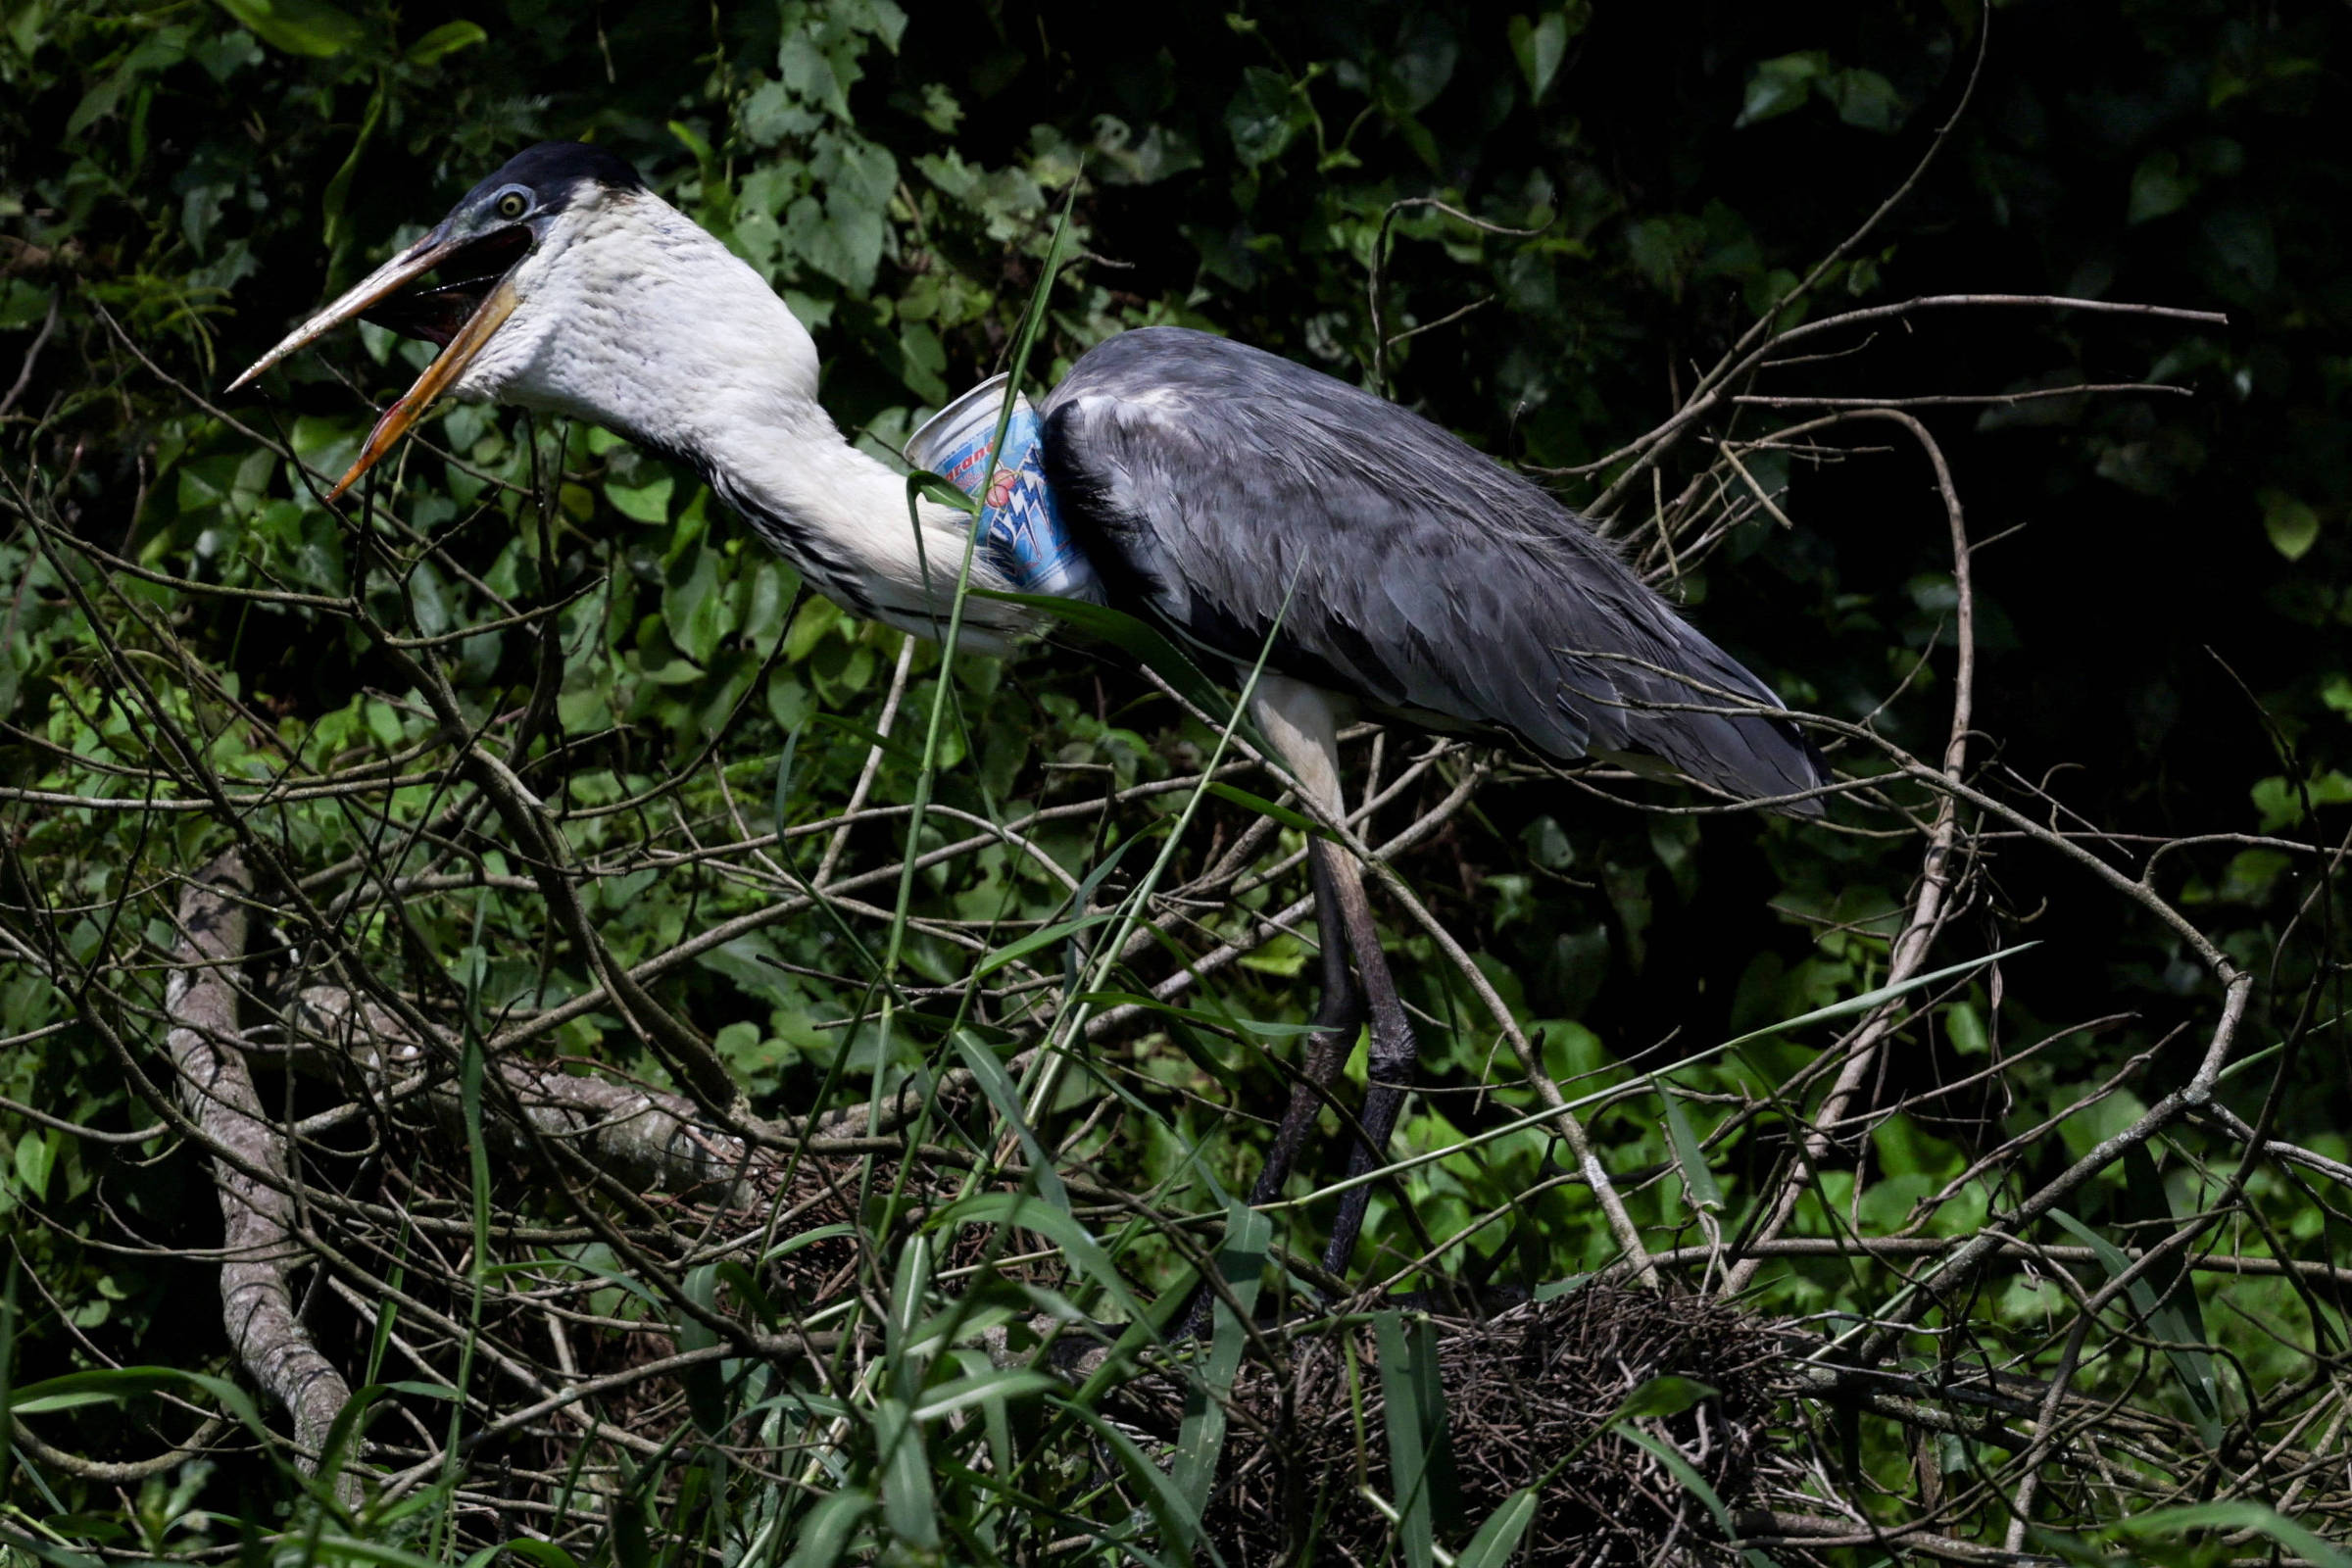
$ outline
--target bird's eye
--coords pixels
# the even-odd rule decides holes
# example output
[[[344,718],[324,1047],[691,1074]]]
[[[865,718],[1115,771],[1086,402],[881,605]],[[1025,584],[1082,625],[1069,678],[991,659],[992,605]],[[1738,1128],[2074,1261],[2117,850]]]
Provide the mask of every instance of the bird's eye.
[[[512,220],[522,218],[529,205],[525,195],[516,191],[510,191],[501,196],[495,205],[495,211],[500,218]]]

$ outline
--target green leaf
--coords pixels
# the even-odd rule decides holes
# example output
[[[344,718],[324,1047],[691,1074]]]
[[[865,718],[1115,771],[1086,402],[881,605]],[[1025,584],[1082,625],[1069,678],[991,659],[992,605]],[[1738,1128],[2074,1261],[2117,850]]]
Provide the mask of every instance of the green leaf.
[[[45,1198],[49,1177],[55,1164],[55,1152],[47,1138],[36,1132],[27,1130],[16,1143],[14,1153],[15,1170],[25,1191],[37,1201]]]
[[[357,1539],[329,1531],[304,1543],[305,1560],[316,1563],[372,1563],[384,1568],[446,1568],[443,1559],[408,1550],[381,1542]],[[481,1554],[468,1559],[466,1568],[475,1568]]]
[[[1697,1052],[1660,1069],[1670,1072],[1797,1028],[1871,1009],[1902,996],[1974,971],[2039,944],[2027,943],[1868,992],[1760,1028]],[[1566,1102],[1562,1107],[1540,1109],[1459,1139],[1441,1150],[1396,1158],[1379,1172],[1344,1179],[1321,1188],[1317,1196],[1329,1196],[1372,1179],[1374,1173],[1386,1178],[1456,1155],[1553,1118],[1559,1109],[1572,1110],[1614,1096],[1616,1089],[1603,1089]],[[1539,1291],[1538,1299],[1549,1298],[1544,1290]]]
[[[1548,1301],[1582,1289],[1594,1277],[1589,1273],[1579,1273],[1554,1281],[1547,1282],[1537,1286],[1532,1298],[1539,1302]]]
[[[782,38],[777,55],[777,70],[783,85],[793,96],[822,109],[838,120],[849,120],[848,88],[863,74],[852,59],[837,59],[827,50],[815,24],[805,24]]]
[[[97,1402],[119,1402],[155,1394],[192,1389],[208,1395],[256,1436],[269,1441],[269,1432],[251,1398],[233,1384],[212,1376],[162,1367],[144,1366],[84,1371],[67,1374],[22,1387],[13,1399],[10,1408],[28,1414]]]
[[[0,1495],[6,1495],[13,1481],[15,1439],[10,1413],[17,1407],[17,1392],[14,1385],[19,1334],[18,1283],[21,1255],[12,1248],[4,1280],[0,1282]]]
[[[1523,16],[1512,18],[1508,25],[1508,35],[1513,54],[1527,82],[1532,103],[1543,101],[1564,59],[1570,38],[1583,27],[1587,19],[1580,15],[1573,24],[1565,12],[1554,10],[1533,20]]]
[[[1149,185],[1200,167],[1202,162],[1199,149],[1182,130],[1156,123],[1150,125],[1139,140],[1113,116],[1099,117],[1094,152],[1102,162],[1093,166],[1105,184]]]
[[[1377,101],[1390,115],[1392,127],[1414,142],[1413,131],[1428,132],[1410,119],[1432,104],[1453,78],[1461,54],[1459,39],[1442,8],[1430,7],[1408,12],[1389,48],[1374,55]],[[1416,147],[1416,155],[1426,158],[1429,149]]]
[[[993,1223],[1034,1231],[1058,1247],[1082,1275],[1103,1290],[1120,1310],[1139,1326],[1150,1317],[1121,1277],[1107,1251],[1072,1215],[1037,1198],[1009,1193],[982,1193],[948,1206],[927,1223],[943,1233],[967,1223]]]
[[[795,779],[795,761],[805,727],[796,726],[788,732],[779,758],[773,790],[771,809],[775,828],[780,835],[788,823]]]
[[[663,475],[645,485],[633,487],[608,482],[604,488],[606,497],[615,509],[627,516],[642,522],[658,524],[667,521],[669,505],[675,482],[673,476]]]
[[[367,31],[362,22],[325,0],[216,0],[220,7],[267,43],[286,53],[316,58],[329,58],[343,53],[363,40]]]
[[[703,1361],[687,1367],[679,1378],[692,1419],[706,1436],[715,1438],[724,1432],[729,1420],[725,1402],[725,1375],[720,1361]],[[675,1306],[670,1310],[680,1350],[691,1351],[712,1348],[719,1343],[716,1331],[700,1317]],[[707,1312],[716,1312],[717,1265],[706,1263],[690,1271],[682,1284],[687,1301]]]
[[[2126,221],[2135,224],[2168,215],[2181,209],[2196,191],[2199,182],[2194,176],[2183,172],[2178,156],[2170,151],[2159,151],[2150,154],[2139,163],[2132,177]]]
[[[1837,108],[1841,122],[1859,128],[1883,132],[1895,131],[1903,118],[1902,105],[1890,82],[1879,73],[1851,67],[1823,78],[1822,89]]]
[[[115,112],[125,89],[131,84],[132,74],[126,71],[117,71],[84,94],[66,122],[62,135],[69,140],[77,137],[91,125]]]
[[[717,553],[698,546],[690,562],[672,567],[665,580],[662,595],[663,621],[673,644],[698,665],[709,666],[732,620],[725,594],[720,591]]]
[[[762,83],[737,108],[736,121],[739,131],[757,147],[773,147],[789,135],[809,133],[822,122],[803,106],[794,101],[780,82],[771,80]]]
[[[1112,991],[1088,991],[1080,994],[1072,1000],[1101,1007],[1136,1006],[1168,1018],[1200,1026],[1279,1039],[1290,1039],[1322,1032],[1315,1023],[1250,1019],[1204,1009],[1190,1009],[1139,993]]]
[[[1703,223],[1688,215],[1669,214],[1640,220],[1626,226],[1628,253],[1635,270],[1654,286],[1678,300],[1705,240]]]
[[[1804,1026],[1869,1010],[1889,1001],[1942,981],[1980,969],[2039,945],[2037,941],[2019,944],[1891,985],[1879,987],[1851,998],[1747,1032],[1725,1043],[1719,1050],[1729,1050]]]
[[[1244,167],[1254,168],[1282,154],[1298,131],[1309,122],[1303,106],[1289,77],[1259,65],[1244,69],[1242,85],[1226,108],[1225,124]]]
[[[1104,1420],[1081,1398],[1052,1400],[1054,1408],[1079,1420],[1093,1430],[1100,1444],[1115,1456],[1135,1483],[1164,1536],[1188,1553],[1200,1533],[1200,1519],[1190,1510],[1163,1469],[1145,1454],[1128,1434]],[[1154,1560],[1136,1552],[1136,1561],[1149,1564]]]
[[[667,128],[695,159],[700,172],[707,184],[712,179],[716,169],[716,155],[709,141],[690,126],[681,122],[673,120],[667,122]]]
[[[2200,225],[2202,237],[2231,276],[2230,280],[2236,285],[2267,293],[2278,284],[2278,251],[2275,227],[2267,214],[2259,206],[2239,202],[2211,212]]]
[[[2317,541],[2320,529],[2320,518],[2315,509],[2298,498],[2277,490],[2265,490],[2261,495],[2266,532],[2274,548],[2288,562],[2297,562],[2307,555]]]
[[[1951,1004],[1944,1013],[1946,1039],[1955,1053],[1964,1056],[1980,1056],[1989,1053],[1988,1037],[1984,1025],[1973,1004],[1965,1000]]]
[[[480,24],[467,21],[455,21],[433,27],[409,46],[404,57],[413,65],[423,67],[433,65],[450,54],[486,41],[489,35]]]
[[[2314,808],[2352,804],[2352,776],[2334,769],[2304,779],[2299,790],[2294,781],[2282,776],[2266,777],[2251,788],[2251,798],[2260,812],[2262,831],[2270,833],[2297,825],[2304,819],[2304,797]]]
[[[1033,595],[991,593],[984,596],[1052,613],[1077,629],[1109,642],[1167,680],[1182,696],[1205,712],[1214,715],[1231,711],[1235,705],[1210,682],[1196,663],[1156,628],[1126,612],[1081,600]]]
[[[786,240],[816,268],[860,295],[871,288],[887,240],[887,211],[899,177],[895,159],[887,150],[859,139],[841,137],[829,157],[820,153],[811,170],[826,184],[820,217],[815,199],[804,196],[787,210]]]
[[[1828,55],[1820,51],[1804,51],[1762,62],[1752,68],[1740,113],[1735,122],[1736,128],[1757,123],[1790,113],[1803,105],[1817,81],[1831,70]]]
[[[808,722],[815,727],[836,733],[852,741],[862,750],[878,751],[911,768],[920,768],[923,760],[918,750],[900,739],[888,736],[856,721],[828,711],[818,710],[809,715]]]

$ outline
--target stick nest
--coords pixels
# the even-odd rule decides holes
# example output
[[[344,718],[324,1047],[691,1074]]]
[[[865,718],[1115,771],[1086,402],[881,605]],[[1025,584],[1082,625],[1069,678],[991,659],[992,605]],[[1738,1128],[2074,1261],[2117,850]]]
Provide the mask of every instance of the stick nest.
[[[1593,1285],[1546,1302],[1524,1304],[1483,1321],[1438,1319],[1438,1358],[1449,1438],[1432,1492],[1439,1542],[1458,1546],[1517,1490],[1541,1483],[1537,1513],[1516,1562],[1631,1565],[1727,1560],[1711,1511],[1653,1454],[1605,1427],[1643,1384],[1669,1374],[1706,1385],[1717,1393],[1682,1414],[1634,1422],[1646,1435],[1673,1445],[1728,1509],[1737,1509],[1771,1460],[1772,1366],[1784,1349],[1783,1331],[1720,1299]],[[1250,1361],[1237,1379],[1225,1474],[1208,1515],[1208,1532],[1228,1562],[1378,1563],[1393,1553],[1396,1527],[1363,1495],[1363,1487],[1396,1503],[1372,1331],[1352,1329],[1298,1344],[1285,1370]]]

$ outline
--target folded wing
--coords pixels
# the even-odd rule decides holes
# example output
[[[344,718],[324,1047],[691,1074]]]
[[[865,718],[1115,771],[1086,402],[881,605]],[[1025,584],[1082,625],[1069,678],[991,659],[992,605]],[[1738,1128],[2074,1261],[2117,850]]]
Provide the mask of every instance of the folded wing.
[[[1121,333],[1084,356],[1045,403],[1046,467],[1065,516],[1121,603],[1143,606],[1196,642],[1247,663],[1276,626],[1273,665],[1374,705],[1441,723],[1502,727],[1563,760],[1594,750],[1652,753],[1699,780],[1743,797],[1786,795],[1828,781],[1823,760],[1789,722],[1770,715],[1689,712],[1689,707],[1781,706],[1772,691],[1644,587],[1602,541],[1548,494],[1415,414],[1299,365],[1213,336],[1174,327]]]

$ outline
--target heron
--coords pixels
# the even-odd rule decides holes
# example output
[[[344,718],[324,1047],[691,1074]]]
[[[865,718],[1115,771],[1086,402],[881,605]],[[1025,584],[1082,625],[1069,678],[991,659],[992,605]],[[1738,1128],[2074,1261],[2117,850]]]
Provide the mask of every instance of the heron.
[[[1721,795],[1817,816],[1830,771],[1770,688],[1683,618],[1552,494],[1417,414],[1310,368],[1209,333],[1164,326],[1122,331],[1083,354],[1041,404],[1043,467],[1070,531],[1115,607],[1155,623],[1237,677],[1255,726],[1303,798],[1331,824],[1345,820],[1339,732],[1351,713],[1514,742],[1554,760],[1596,755],[1656,760]],[[548,141],[524,150],[470,190],[439,222],[283,339],[231,385],[231,391],[355,318],[438,345],[440,354],[381,416],[328,499],[341,496],[445,394],[579,418],[690,467],[812,587],[853,612],[935,639],[947,628],[972,517],[928,499],[910,507],[905,475],[849,441],[818,401],[818,352],[804,325],[753,268],[650,189],[633,165],[595,144]],[[1323,975],[1306,1046],[1250,1201],[1275,1200],[1360,1035],[1366,1041],[1367,1090],[1349,1126],[1349,1176],[1378,1169],[1412,1081],[1416,1037],[1380,942],[1358,859],[1319,833],[1307,841]],[[1001,656],[1036,625],[1008,564],[975,548],[959,636],[966,647]],[[1346,1274],[1371,1189],[1360,1180],[1345,1192],[1321,1261],[1331,1275]]]

